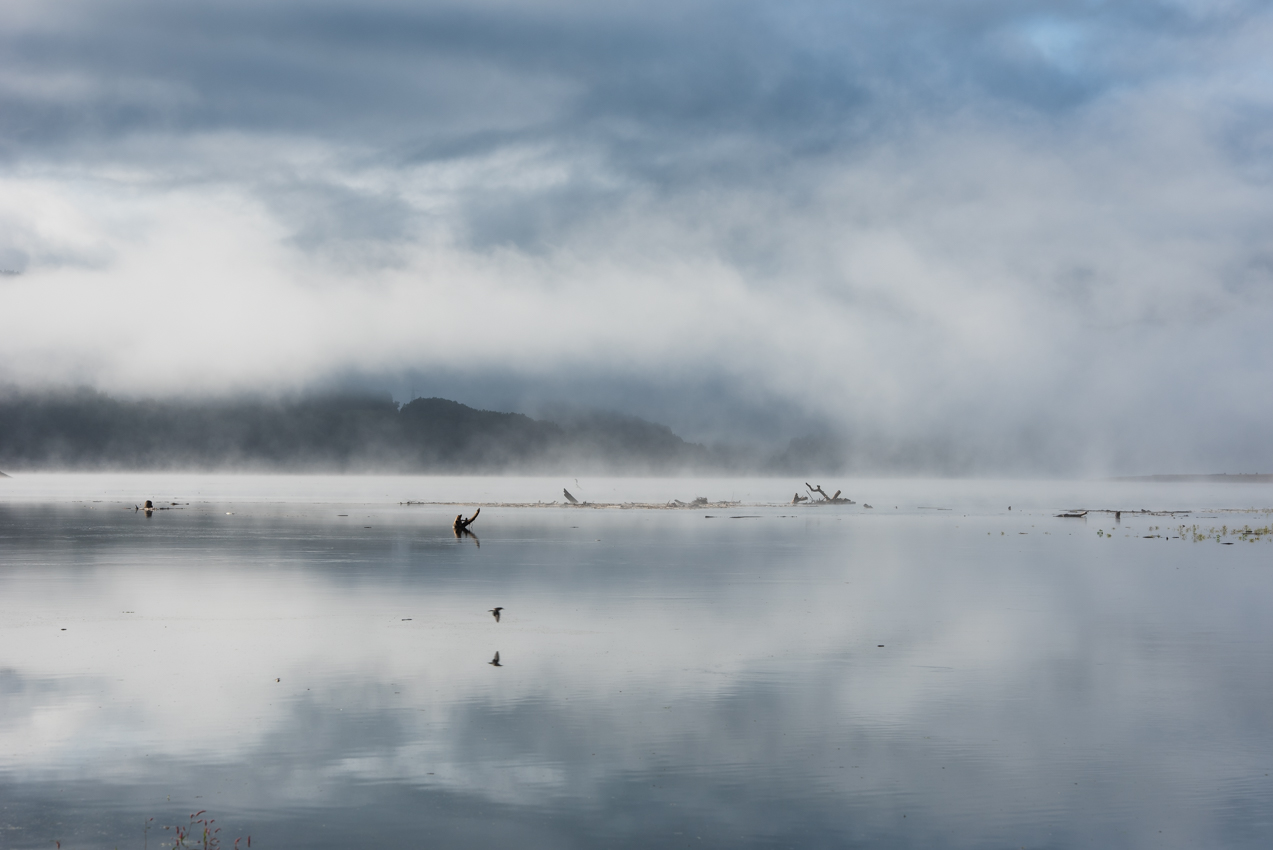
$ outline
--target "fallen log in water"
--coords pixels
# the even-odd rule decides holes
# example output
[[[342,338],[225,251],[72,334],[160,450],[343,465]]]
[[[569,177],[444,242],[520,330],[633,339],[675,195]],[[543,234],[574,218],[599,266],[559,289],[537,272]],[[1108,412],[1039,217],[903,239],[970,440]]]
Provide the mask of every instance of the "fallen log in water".
[[[1119,509],[1067,509],[1054,516],[1066,518],[1078,518],[1090,513],[1101,513],[1114,515],[1117,520],[1124,514],[1147,516],[1167,516],[1186,515],[1198,512],[1194,510],[1157,510],[1141,509],[1137,510]]]
[[[853,500],[841,497],[842,490],[837,490],[834,495],[828,496],[820,485],[814,486],[806,482],[806,487],[810,494],[809,499],[809,505],[849,504],[848,505],[856,504]],[[812,500],[813,493],[819,494],[822,498],[819,500]],[[798,504],[801,499],[793,500],[793,504]]]
[[[742,501],[721,501],[717,502],[699,501],[688,503],[674,501],[666,503],[620,502],[611,503],[577,502],[492,502],[480,503],[453,501],[426,501],[409,500],[397,503],[404,506],[426,507],[431,506],[449,506],[464,505],[485,508],[546,508],[569,509],[628,509],[651,510],[694,510],[708,508],[726,508],[741,505]]]
[[[453,524],[453,529],[457,534],[466,531],[471,524],[478,518],[481,508],[479,507],[471,517],[465,519],[462,514],[457,516]]]

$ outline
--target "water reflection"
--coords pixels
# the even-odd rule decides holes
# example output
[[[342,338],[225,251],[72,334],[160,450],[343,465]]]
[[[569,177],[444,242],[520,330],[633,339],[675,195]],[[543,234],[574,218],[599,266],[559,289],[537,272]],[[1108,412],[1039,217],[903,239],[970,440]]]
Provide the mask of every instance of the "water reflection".
[[[444,507],[196,504],[137,523],[131,508],[42,504],[0,506],[0,790],[8,847],[139,844],[145,817],[176,823],[201,807],[260,847],[402,844],[546,846],[1266,846],[1270,837],[1273,634],[1265,613],[1272,584],[1262,543],[1229,547],[1100,538],[1041,513],[991,517],[834,514],[795,517],[761,508],[750,522],[705,521],[697,512],[484,511],[485,547],[461,546]]]

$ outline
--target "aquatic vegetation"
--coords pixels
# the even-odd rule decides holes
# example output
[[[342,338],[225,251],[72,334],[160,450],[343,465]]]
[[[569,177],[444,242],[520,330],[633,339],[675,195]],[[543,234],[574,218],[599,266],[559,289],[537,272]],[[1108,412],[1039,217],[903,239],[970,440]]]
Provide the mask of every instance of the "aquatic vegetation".
[[[1225,537],[1233,536],[1244,542],[1256,542],[1262,539],[1273,540],[1273,524],[1267,524],[1263,526],[1254,528],[1248,523],[1239,528],[1229,528],[1226,523],[1218,527],[1203,528],[1197,524],[1189,525],[1181,525],[1176,528],[1177,532],[1182,539],[1189,539],[1196,543],[1211,540],[1223,543]]]
[[[207,810],[201,810],[191,814],[187,824],[174,826],[164,826],[163,830],[172,832],[172,843],[160,842],[158,847],[179,850],[221,850],[221,827],[214,827],[215,819],[206,817]],[[155,817],[147,818],[143,828],[143,850],[149,848],[149,833],[155,826]],[[244,837],[237,837],[232,846],[233,850],[244,850],[251,847],[251,835]],[[61,848],[61,841],[55,841],[56,848]]]
[[[176,850],[183,848],[190,850],[218,850],[222,847],[220,837],[221,828],[213,826],[215,819],[205,817],[207,809],[191,814],[188,824],[176,826],[165,826],[164,830],[173,830],[174,839],[170,845],[160,845],[170,847]],[[234,850],[251,847],[251,836],[236,838],[233,845]]]

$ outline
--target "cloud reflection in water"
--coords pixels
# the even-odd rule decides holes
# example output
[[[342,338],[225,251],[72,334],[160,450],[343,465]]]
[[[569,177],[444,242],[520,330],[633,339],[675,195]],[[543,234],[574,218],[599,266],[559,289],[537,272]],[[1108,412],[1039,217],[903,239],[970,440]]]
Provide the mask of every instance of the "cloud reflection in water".
[[[447,509],[380,507],[341,520],[329,505],[198,506],[143,522],[130,512],[11,504],[0,508],[4,640],[0,644],[0,792],[17,848],[58,837],[68,847],[133,840],[145,816],[176,823],[206,807],[234,834],[250,832],[261,846],[351,847],[363,842],[541,846],[959,846],[977,844],[1264,846],[1270,811],[1270,628],[1261,612],[1270,587],[1262,546],[1225,548],[1070,534],[1077,526],[1039,517],[902,516],[771,511],[752,523],[705,523],[697,512],[490,511],[481,550],[453,537]],[[508,606],[497,626],[488,609]]]

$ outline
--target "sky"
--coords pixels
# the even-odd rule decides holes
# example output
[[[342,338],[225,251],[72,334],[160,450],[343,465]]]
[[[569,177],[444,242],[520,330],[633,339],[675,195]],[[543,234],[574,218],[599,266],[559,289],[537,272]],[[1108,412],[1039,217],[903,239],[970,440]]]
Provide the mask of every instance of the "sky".
[[[711,2],[193,0],[6,1],[0,11],[0,385],[28,388],[90,386],[120,396],[215,396],[362,387],[532,413],[572,407],[613,409],[666,423],[687,439],[774,442],[814,432],[846,436],[865,452],[929,451],[944,469],[1075,473],[1273,471],[1273,50],[1273,3],[1242,0],[935,0]]]

